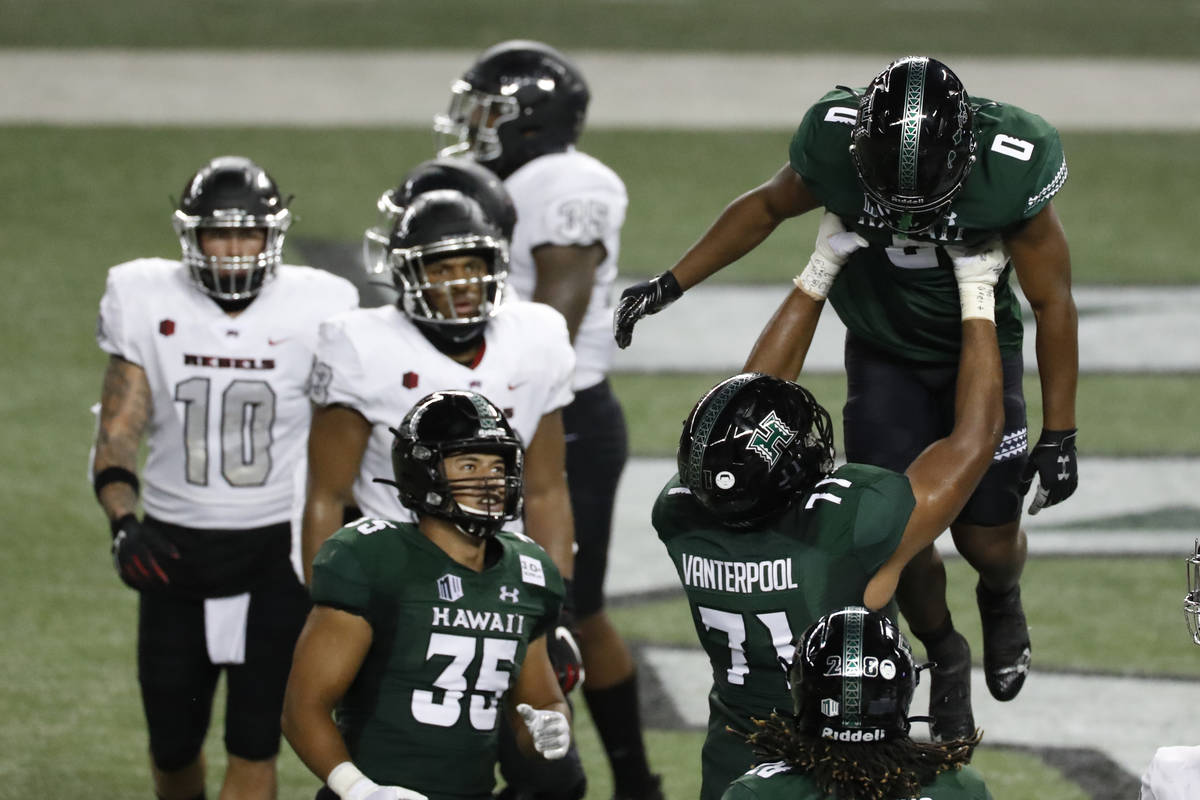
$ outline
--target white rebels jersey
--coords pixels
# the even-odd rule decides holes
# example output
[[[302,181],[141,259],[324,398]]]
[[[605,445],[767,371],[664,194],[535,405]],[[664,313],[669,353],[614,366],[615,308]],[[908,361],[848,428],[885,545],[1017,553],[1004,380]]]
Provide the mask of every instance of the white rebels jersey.
[[[505,182],[517,211],[517,222],[511,244],[510,283],[522,299],[532,299],[537,277],[532,250],[543,244],[586,246],[601,242],[606,250],[606,257],[596,268],[590,301],[574,340],[577,362],[573,387],[580,390],[599,383],[610,369],[615,351],[612,329],[613,305],[612,286],[617,274],[621,231],[628,201],[625,186],[615,172],[595,158],[572,148],[565,152],[541,156],[521,166]]]
[[[343,405],[360,412],[373,426],[353,490],[356,503],[365,515],[376,518],[407,520],[413,517],[399,502],[395,488],[372,481],[377,477],[393,480],[391,428],[397,427],[416,402],[437,390],[471,390],[482,394],[502,409],[524,446],[528,446],[543,416],[569,404],[573,398],[571,383],[574,361],[564,319],[556,310],[544,304],[515,301],[502,304],[485,329],[483,355],[473,367],[459,363],[437,350],[403,313],[393,305],[352,311],[330,319],[320,326],[320,337],[310,385],[312,401],[317,405]]]
[[[1140,800],[1195,800],[1200,797],[1200,746],[1171,746],[1158,748],[1141,779]]]
[[[97,337],[101,349],[144,368],[152,395],[147,460],[142,475],[142,502],[147,513],[166,522],[196,528],[253,528],[289,520],[293,470],[304,456],[311,413],[305,385],[314,355],[319,321],[358,305],[358,292],[349,281],[315,268],[284,265],[244,311],[232,318],[196,286],[185,267],[177,261],[155,258],[134,260],[111,268],[100,307]]]

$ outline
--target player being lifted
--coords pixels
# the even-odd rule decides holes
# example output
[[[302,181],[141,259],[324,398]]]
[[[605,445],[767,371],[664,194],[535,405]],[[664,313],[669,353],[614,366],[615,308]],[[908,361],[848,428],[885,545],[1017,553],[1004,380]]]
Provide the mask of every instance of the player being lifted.
[[[416,523],[365,518],[339,530],[323,544],[312,566],[313,607],[297,644],[283,712],[284,733],[304,763],[325,782],[317,799],[366,800],[490,800],[494,783],[499,713],[505,713],[526,750],[552,760],[564,756],[571,740],[566,704],[547,654],[546,635],[556,624],[563,596],[562,578],[545,552],[527,537],[500,530],[521,512],[524,450],[502,411],[476,392],[440,391],[417,402],[394,432],[392,455],[394,480],[379,480],[398,489],[400,502],[416,515]]]
[[[1076,309],[1072,298],[1068,246],[1052,200],[1067,179],[1067,168],[1058,134],[1044,119],[1017,107],[969,96],[950,68],[935,59],[913,56],[892,62],[864,89],[836,88],[810,107],[792,139],[788,163],[766,182],[736,199],[673,268],[624,292],[614,326],[619,344],[628,345],[636,320],[665,307],[685,290],[752,250],[783,221],[822,206],[836,216],[823,219],[818,254],[761,338],[745,368],[795,380],[803,365],[826,295],[848,330],[844,353],[849,387],[844,416],[846,459],[902,471],[927,445],[950,430],[960,340],[955,287],[948,268],[954,248],[975,247],[999,234],[1036,320],[1036,350],[1042,394],[1042,435],[1027,459],[1021,312],[1006,271],[996,292],[997,330],[1004,363],[1004,435],[993,465],[950,528],[957,548],[978,573],[977,598],[983,629],[983,664],[989,690],[996,699],[1011,700],[1021,689],[1030,664],[1030,640],[1018,589],[1027,546],[1020,524],[1021,500],[1037,474],[1041,481],[1029,507],[1031,514],[1070,497],[1077,484],[1075,401],[1078,366]],[[955,631],[945,600],[945,569],[932,547],[912,560],[897,593],[900,609],[934,661],[931,689],[934,735],[954,738],[973,730],[969,683],[970,652],[966,640]],[[851,239],[831,242],[845,226]]]
[[[763,718],[791,704],[781,662],[789,660],[795,636],[828,610],[861,603],[874,611],[889,605],[904,567],[914,555],[929,546],[959,512],[990,463],[1002,424],[1001,371],[993,313],[993,287],[1006,261],[1001,247],[997,245],[955,258],[954,268],[961,304],[962,346],[959,357],[954,428],[900,472],[852,462],[835,469],[830,417],[807,390],[783,379],[747,372],[722,381],[701,398],[685,422],[678,453],[678,474],[662,489],[653,511],[653,524],[673,560],[689,601],[697,634],[711,662],[713,673],[708,734],[702,750],[702,799],[714,800],[753,763],[746,741],[726,729],[749,732],[752,717]]]

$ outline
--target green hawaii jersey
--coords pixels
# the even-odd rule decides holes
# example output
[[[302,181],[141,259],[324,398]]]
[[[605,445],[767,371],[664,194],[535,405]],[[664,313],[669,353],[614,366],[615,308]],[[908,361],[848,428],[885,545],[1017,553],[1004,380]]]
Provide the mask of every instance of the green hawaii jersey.
[[[337,719],[354,763],[376,783],[399,785],[422,792],[431,798],[490,798],[493,787],[501,698],[513,683],[532,640],[546,632],[557,620],[564,593],[562,578],[544,551],[529,538],[504,532],[496,536],[503,552],[495,563],[478,573],[457,564],[411,524],[367,519],[340,530],[323,544],[313,563],[313,602],[359,614],[372,625],[373,640],[360,671],[338,709]]]
[[[795,639],[822,614],[844,606],[860,604],[868,580],[896,549],[916,501],[906,476],[870,465],[843,465],[819,483],[780,518],[763,528],[742,531],[723,527],[713,520],[675,476],[660,493],[653,511],[653,524],[670,554],[688,598],[697,635],[712,664],[714,687],[713,713],[726,723],[747,729],[749,716],[766,717],[775,709],[791,709],[791,700],[780,658],[790,663]]]
[[[840,89],[830,92],[809,109],[791,141],[789,162],[821,204],[871,243],[851,256],[833,285],[828,299],[850,332],[879,349],[902,358],[923,362],[957,362],[961,341],[960,306],[951,264],[943,245],[975,246],[997,233],[1008,232],[1043,209],[1066,181],[1067,167],[1058,132],[1041,117],[1014,106],[973,97],[977,159],[945,222],[909,239],[886,229],[861,191],[848,149],[858,101],[848,92]],[[1009,282],[1011,265],[1001,277],[996,293],[996,320],[1000,347],[1005,356],[1021,353],[1023,331],[1018,302]]]
[[[730,785],[721,800],[831,800],[829,795],[819,792],[807,775],[796,773],[786,762],[773,762],[759,765]],[[893,800],[992,800],[992,795],[985,786],[982,776],[969,765],[957,770],[952,770],[939,774],[933,782],[923,787],[919,796],[912,798],[897,798]]]

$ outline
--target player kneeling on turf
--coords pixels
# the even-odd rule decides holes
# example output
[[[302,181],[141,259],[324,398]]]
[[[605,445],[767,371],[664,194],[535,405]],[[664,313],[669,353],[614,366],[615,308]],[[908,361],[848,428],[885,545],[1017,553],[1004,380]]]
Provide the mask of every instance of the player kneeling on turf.
[[[322,545],[313,563],[313,609],[298,642],[285,698],[283,731],[299,756],[325,783],[318,800],[416,800],[420,798],[491,798],[496,760],[498,712],[503,708],[528,753],[561,759],[570,744],[569,712],[547,654],[546,634],[555,627],[563,597],[563,580],[544,551],[529,538],[499,530],[520,514],[524,449],[500,410],[480,394],[464,391],[441,391],[420,400],[393,432],[394,481],[402,503],[417,514],[417,524],[363,518],[338,531]]]

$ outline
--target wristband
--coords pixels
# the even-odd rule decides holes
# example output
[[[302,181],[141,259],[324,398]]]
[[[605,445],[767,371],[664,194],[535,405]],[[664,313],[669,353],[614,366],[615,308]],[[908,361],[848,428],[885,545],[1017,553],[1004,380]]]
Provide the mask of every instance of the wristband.
[[[793,284],[815,301],[820,302],[826,299],[840,268],[840,264],[831,270],[826,259],[814,252],[803,271],[793,279]]]
[[[370,781],[350,760],[340,763],[331,770],[325,782],[332,791],[344,800],[349,797],[352,788],[361,781]]]
[[[994,312],[994,286],[984,282],[968,282],[959,284],[961,320],[976,319],[985,319],[994,323],[995,319]]]
[[[131,486],[136,497],[140,492],[140,482],[135,473],[123,467],[117,466],[110,466],[103,469],[94,476],[93,483],[94,492],[98,500],[101,491],[104,487],[112,483],[124,482]]]
[[[128,520],[138,521],[136,515],[132,513],[128,513],[118,518],[110,521],[110,528],[114,539],[123,527]]]

